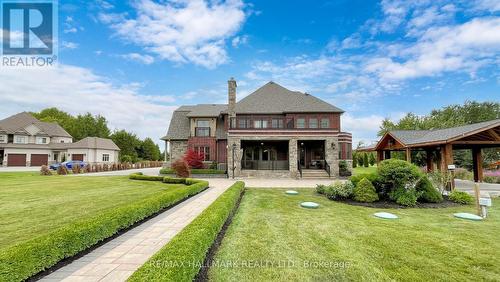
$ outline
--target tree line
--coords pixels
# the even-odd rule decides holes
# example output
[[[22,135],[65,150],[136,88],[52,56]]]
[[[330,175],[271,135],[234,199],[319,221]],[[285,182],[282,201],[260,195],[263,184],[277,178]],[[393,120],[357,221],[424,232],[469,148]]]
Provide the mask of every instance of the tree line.
[[[476,123],[492,120],[500,118],[500,102],[488,102],[466,101],[462,104],[454,104],[438,109],[433,110],[427,115],[420,116],[413,113],[408,113],[396,123],[386,118],[383,122],[377,135],[382,136],[389,130],[423,130],[440,129]],[[472,169],[472,155],[470,150],[454,150],[454,163],[461,167]],[[483,151],[483,160],[485,165],[500,159],[500,148],[485,148]],[[412,161],[421,166],[426,165],[425,152],[415,152],[412,156]],[[396,155],[395,157],[404,159],[404,152],[392,152]]]
[[[154,161],[163,159],[163,155],[160,150],[159,146],[149,137],[142,140],[135,134],[122,129],[111,132],[108,126],[108,123],[105,117],[100,115],[92,115],[91,113],[81,114],[75,116],[56,108],[48,108],[38,112],[32,112],[32,115],[38,119],[45,122],[56,122],[70,134],[76,142],[87,137],[94,137],[109,138],[113,140],[116,145],[120,148],[120,162],[137,162],[143,160],[149,160]]]

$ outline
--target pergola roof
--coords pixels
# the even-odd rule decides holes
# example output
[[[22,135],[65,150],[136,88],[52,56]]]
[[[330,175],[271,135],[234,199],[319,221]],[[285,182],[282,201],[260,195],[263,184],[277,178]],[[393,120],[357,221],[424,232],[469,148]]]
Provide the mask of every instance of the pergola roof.
[[[428,130],[392,130],[387,132],[380,140],[375,147],[367,149],[375,150],[384,148],[387,142],[387,139],[393,138],[396,142],[395,147],[403,148],[445,144],[460,140],[471,143],[483,143],[500,144],[500,119],[496,119],[488,121],[456,127],[442,129]]]

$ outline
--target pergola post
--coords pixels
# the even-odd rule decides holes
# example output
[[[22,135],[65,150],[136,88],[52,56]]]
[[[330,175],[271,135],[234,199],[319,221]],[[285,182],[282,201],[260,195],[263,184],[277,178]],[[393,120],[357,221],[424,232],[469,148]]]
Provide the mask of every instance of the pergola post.
[[[379,150],[377,150],[377,164],[384,160],[384,158],[383,151]]]
[[[473,160],[473,165],[474,181],[477,182],[482,182],[483,180],[483,176],[482,159],[481,148],[479,147],[474,147],[472,148]]]
[[[426,162],[427,170],[428,172],[432,172],[434,169],[433,165],[434,165],[432,157],[432,150],[428,149],[426,151]]]
[[[410,148],[406,148],[405,150],[406,154],[406,161],[411,163],[411,150]]]

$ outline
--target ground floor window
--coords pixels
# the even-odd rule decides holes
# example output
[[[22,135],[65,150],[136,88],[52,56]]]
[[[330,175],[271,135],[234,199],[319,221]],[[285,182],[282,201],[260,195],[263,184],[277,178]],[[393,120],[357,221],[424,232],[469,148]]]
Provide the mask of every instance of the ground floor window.
[[[206,146],[199,146],[195,147],[195,152],[200,153],[202,153],[204,156],[204,161],[210,161],[210,147]]]
[[[102,157],[102,161],[105,162],[109,162],[110,158],[109,154],[103,154]]]

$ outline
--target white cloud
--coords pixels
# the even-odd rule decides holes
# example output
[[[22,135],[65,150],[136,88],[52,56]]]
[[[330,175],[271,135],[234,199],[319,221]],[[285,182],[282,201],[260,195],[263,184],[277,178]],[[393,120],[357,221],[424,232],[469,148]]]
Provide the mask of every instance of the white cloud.
[[[101,13],[99,19],[110,26],[120,38],[138,45],[150,52],[157,54],[160,58],[179,63],[192,63],[209,68],[213,68],[228,61],[225,46],[225,41],[237,32],[245,20],[244,5],[240,0],[214,1],[207,2],[202,0],[166,2],[159,3],[148,0],[138,0],[134,4],[136,16],[132,18],[123,14]]]
[[[232,39],[231,43],[234,48],[236,48],[240,46],[241,45],[246,45],[248,42],[248,35],[244,35],[242,36],[237,36]]]
[[[472,75],[481,67],[496,59],[500,50],[500,18],[478,18],[460,25],[431,28],[427,29],[416,43],[401,49],[397,60],[391,57],[376,57],[369,60],[365,68],[370,72],[375,73],[382,78],[391,80],[396,80],[438,75],[444,72],[457,71],[466,72]],[[402,62],[401,58],[406,58]]]
[[[135,61],[144,64],[148,65],[154,63],[154,57],[147,55],[136,53],[131,53],[122,55],[119,56],[128,60]]]
[[[61,47],[64,49],[75,49],[79,47],[79,44],[72,42],[65,41],[61,42]]]
[[[2,84],[0,91],[0,107],[1,119],[21,111],[38,111],[47,107],[57,107],[72,114],[78,114],[87,112],[104,115],[108,119],[111,129],[124,129],[135,132],[142,137],[150,137],[155,141],[161,144],[159,138],[165,134],[172,112],[177,107],[171,104],[176,100],[170,96],[139,95],[141,85],[136,83],[121,85],[114,84],[108,78],[100,76],[88,69],[74,66],[60,64],[56,67],[40,69],[0,69],[0,80]]]

